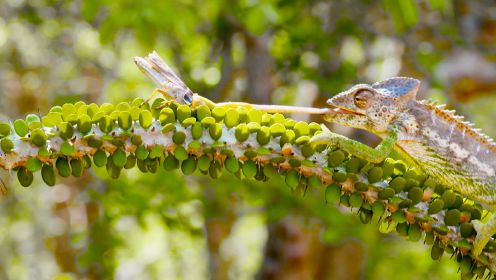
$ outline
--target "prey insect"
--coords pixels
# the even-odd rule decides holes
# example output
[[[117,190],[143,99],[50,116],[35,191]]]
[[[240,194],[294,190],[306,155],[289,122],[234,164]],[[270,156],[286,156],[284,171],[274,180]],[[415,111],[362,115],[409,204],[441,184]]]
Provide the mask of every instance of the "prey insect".
[[[295,106],[273,105],[254,104],[242,102],[228,102],[216,103],[192,91],[186,85],[179,77],[160,57],[155,51],[144,57],[135,57],[134,60],[139,69],[149,78],[155,83],[157,87],[151,95],[145,100],[145,104],[158,94],[160,94],[169,101],[175,101],[181,104],[189,105],[194,108],[204,104],[211,108],[216,107],[232,107],[230,108],[244,107],[248,109],[252,108],[271,113],[295,113],[316,114],[321,115],[330,113],[330,109],[324,108],[301,107]]]
[[[194,94],[167,64],[162,60],[158,54],[154,51],[144,58],[140,57],[135,57],[134,60],[139,69],[158,86],[145,102],[150,101],[155,95],[160,94],[169,100],[174,100],[182,104],[192,105]]]

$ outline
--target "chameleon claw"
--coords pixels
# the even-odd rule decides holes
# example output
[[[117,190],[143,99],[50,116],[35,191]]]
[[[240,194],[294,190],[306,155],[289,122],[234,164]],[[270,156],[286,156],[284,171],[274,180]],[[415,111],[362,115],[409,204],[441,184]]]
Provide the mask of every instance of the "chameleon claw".
[[[325,124],[321,124],[321,127],[323,132],[327,132],[331,133],[331,132]]]
[[[488,242],[490,238],[487,234],[483,234],[483,225],[484,224],[479,221],[472,221],[473,226],[474,224],[474,228],[477,232],[477,233],[476,237],[473,243],[473,249],[472,253],[476,256],[480,255],[485,245]]]
[[[310,144],[314,146],[315,148],[315,146],[323,144],[332,146],[335,142],[336,137],[343,137],[339,135],[330,131],[324,124],[321,124],[322,130],[322,132],[313,136],[310,140]]]
[[[473,220],[472,223],[477,233],[475,240],[473,242],[473,248],[472,252],[474,256],[476,256],[480,255],[483,250],[485,246],[489,241],[491,237],[491,235],[485,228],[485,224],[477,220]]]
[[[492,236],[496,233],[496,215],[492,215],[488,221],[484,223],[478,220],[471,221],[477,233],[476,237],[473,243],[473,247],[474,247],[472,252],[475,257],[481,254],[487,243],[491,240]]]

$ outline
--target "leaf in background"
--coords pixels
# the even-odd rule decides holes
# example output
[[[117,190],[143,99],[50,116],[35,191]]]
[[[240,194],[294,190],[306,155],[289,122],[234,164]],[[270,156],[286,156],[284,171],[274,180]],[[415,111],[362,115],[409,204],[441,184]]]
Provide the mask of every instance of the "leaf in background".
[[[93,21],[100,10],[101,4],[104,1],[92,0],[86,0],[81,2],[81,13],[84,19],[89,22]]]
[[[392,20],[395,27],[398,31],[403,32],[412,27],[418,22],[418,13],[417,6],[413,0],[404,0],[400,1],[392,0],[384,0],[382,1],[384,9],[390,14]]]

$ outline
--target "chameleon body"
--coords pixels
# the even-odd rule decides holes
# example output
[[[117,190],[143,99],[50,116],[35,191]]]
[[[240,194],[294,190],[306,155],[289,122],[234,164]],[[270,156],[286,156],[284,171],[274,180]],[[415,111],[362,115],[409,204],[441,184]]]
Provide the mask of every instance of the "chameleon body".
[[[349,152],[373,162],[380,162],[394,149],[426,173],[438,180],[438,182],[491,209],[496,209],[496,145],[493,140],[473,128],[471,123],[464,122],[462,117],[455,115],[453,111],[444,110],[442,106],[437,106],[425,101],[416,101],[416,95],[420,82],[414,78],[396,77],[370,85],[364,84],[357,85],[329,99],[327,103],[334,108],[330,114],[325,115],[324,119],[330,122],[366,130],[380,136],[384,140],[374,149],[363,144],[328,131],[313,137],[312,142],[336,145]],[[473,221],[477,234],[474,244],[474,254],[479,255],[496,230],[496,218],[494,214],[485,224],[475,220]]]

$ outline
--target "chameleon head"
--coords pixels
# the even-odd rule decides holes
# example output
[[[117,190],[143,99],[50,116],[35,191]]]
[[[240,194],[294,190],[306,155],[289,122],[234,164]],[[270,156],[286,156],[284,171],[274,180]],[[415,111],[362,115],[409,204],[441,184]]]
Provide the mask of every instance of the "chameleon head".
[[[335,96],[327,101],[329,105],[335,108],[332,113],[325,116],[326,121],[337,123],[342,125],[366,130],[378,134],[383,134],[388,130],[388,126],[394,122],[408,103],[415,100],[420,83],[420,81],[416,79],[404,77],[394,77],[371,85],[363,84],[356,85],[350,89]]]

